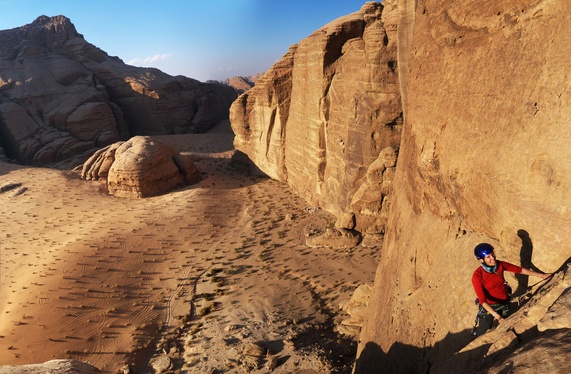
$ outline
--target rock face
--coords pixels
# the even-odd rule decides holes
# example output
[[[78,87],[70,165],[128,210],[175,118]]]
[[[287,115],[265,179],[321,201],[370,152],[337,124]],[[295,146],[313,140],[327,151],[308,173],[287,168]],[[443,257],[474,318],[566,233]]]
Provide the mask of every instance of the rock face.
[[[174,147],[165,144],[150,137],[137,136],[132,138],[128,141],[115,143],[98,151],[83,164],[82,178],[89,180],[106,179],[109,193],[121,197],[133,197],[138,198],[154,196],[168,191],[178,186],[196,183],[199,179],[199,172],[189,157],[179,154]]]
[[[292,47],[284,57],[259,79],[253,88],[240,96],[232,105],[230,116],[233,129],[236,135],[235,148],[248,155],[255,165],[270,177],[285,182],[312,205],[318,205],[338,216],[356,209],[356,229],[366,232],[370,228],[378,232],[376,217],[381,216],[383,198],[377,196],[375,210],[359,210],[365,204],[354,200],[355,195],[365,181],[368,168],[385,148],[397,149],[400,139],[402,118],[396,60],[396,43],[389,39],[381,21],[382,5],[378,3],[367,3],[360,11],[333,21]],[[363,214],[368,216],[367,220],[360,220]]]
[[[15,29],[0,31],[0,146],[8,157],[27,164],[45,165],[64,160],[93,148],[104,146],[135,135],[170,134],[205,131],[220,120],[227,118],[230,104],[238,96],[234,88],[221,84],[205,84],[183,76],[172,77],[156,69],[138,68],[124,64],[119,58],[110,56],[87,42],[66,17],[61,16],[51,17],[41,16],[32,23]]]
[[[383,251],[359,345],[356,373],[373,373],[379,366],[392,373],[426,372],[443,364],[446,356],[462,349],[474,319],[473,293],[470,278],[478,264],[473,255],[474,246],[483,241],[493,243],[500,259],[553,273],[568,260],[571,253],[571,212],[569,208],[571,179],[571,148],[567,145],[571,134],[571,83],[566,78],[571,68],[571,36],[564,32],[571,20],[566,3],[535,0],[519,1],[486,1],[466,0],[452,3],[435,0],[385,0],[384,23],[398,23],[399,61],[405,121]],[[495,350],[488,353],[486,364],[497,372],[505,372],[489,360],[504,358],[503,364],[525,368],[525,360],[504,356],[511,352],[531,354],[535,343],[551,347],[549,340],[561,338],[568,346],[557,348],[569,367],[569,326],[538,327],[551,318],[546,310],[569,315],[569,304],[555,306],[554,299],[535,315],[517,314],[514,319],[529,319],[527,327],[510,334],[502,327]],[[520,290],[536,282],[534,278],[521,277],[510,281]],[[488,348],[461,355],[466,360],[482,360]],[[541,333],[536,340],[529,340],[535,324]],[[480,367],[447,372],[469,372],[485,369]],[[557,366],[553,356],[548,362]],[[567,284],[562,292],[570,292]],[[544,295],[536,295],[539,303]]]

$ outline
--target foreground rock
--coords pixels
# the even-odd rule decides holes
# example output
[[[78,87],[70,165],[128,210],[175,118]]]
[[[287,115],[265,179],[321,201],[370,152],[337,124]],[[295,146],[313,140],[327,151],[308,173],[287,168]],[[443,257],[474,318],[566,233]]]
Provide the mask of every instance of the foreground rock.
[[[5,366],[0,366],[0,374],[41,374],[48,373],[71,374],[98,374],[102,372],[95,367],[87,363],[73,360],[52,360],[42,364],[35,364],[16,366],[7,365]]]
[[[91,149],[104,146],[135,135],[174,134],[205,131],[219,121],[228,118],[229,105],[237,96],[236,90],[224,84],[208,84],[180,76],[172,77],[156,69],[140,68],[127,65],[117,57],[111,57],[86,41],[67,18],[62,16],[51,17],[41,16],[32,23],[15,29],[0,31],[0,88],[3,94],[0,100],[0,134],[0,146],[9,158],[28,164],[45,165],[68,159]]]
[[[180,154],[173,146],[169,146],[153,138],[139,136],[133,138],[126,142],[119,142],[111,145],[95,153],[83,166],[81,176],[87,180],[95,180],[106,179],[108,192],[113,195],[121,197],[133,197],[138,198],[154,196],[168,191],[178,186],[196,183],[200,179],[198,170],[189,157]]]
[[[451,354],[464,348],[474,317],[474,293],[469,279],[478,264],[473,255],[473,246],[482,241],[496,244],[498,258],[553,273],[568,260],[571,252],[570,222],[571,150],[568,145],[571,120],[570,101],[565,99],[571,92],[566,76],[571,69],[571,36],[560,32],[569,25],[570,15],[563,3],[539,1],[493,2],[466,0],[453,3],[438,1],[386,0],[383,18],[388,27],[399,24],[399,65],[406,117],[395,177],[387,232],[359,348],[357,373],[372,373],[380,366],[392,373],[426,372],[429,368],[440,367]],[[491,353],[487,349],[472,351],[475,360],[499,358],[511,369],[516,365],[526,372],[523,358],[518,362],[520,354],[539,350],[530,348],[542,341],[546,349],[552,339],[560,338],[568,342],[568,328],[552,327],[539,334],[540,340],[526,340],[551,306],[547,305],[539,315],[514,317],[536,320],[522,330],[516,327],[515,334],[502,329],[497,330],[504,342],[494,342]],[[515,289],[525,290],[538,279],[506,277]],[[564,361],[569,362],[570,349],[553,342]],[[566,372],[562,371],[532,367],[528,372]],[[549,362],[556,366],[560,362],[553,358]],[[519,355],[505,358],[512,351]]]
[[[291,48],[254,86],[233,103],[230,116],[233,129],[236,135],[235,145],[237,150],[247,154],[259,169],[274,179],[287,182],[294,191],[314,205],[318,205],[337,216],[354,210],[357,231],[375,232],[384,231],[383,205],[385,197],[377,196],[375,203],[354,201],[354,196],[366,179],[367,169],[386,147],[399,148],[402,119],[396,62],[396,41],[389,38],[381,20],[382,4],[368,2],[360,11],[333,21]],[[366,209],[365,206],[377,205],[374,209]],[[362,194],[363,198],[370,199],[371,195]]]

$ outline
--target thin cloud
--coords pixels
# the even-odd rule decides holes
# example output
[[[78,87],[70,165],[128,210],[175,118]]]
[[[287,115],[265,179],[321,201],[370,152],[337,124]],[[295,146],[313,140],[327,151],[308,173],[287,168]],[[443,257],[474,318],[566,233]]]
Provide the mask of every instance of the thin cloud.
[[[136,58],[131,60],[127,62],[127,64],[132,65],[148,65],[167,60],[173,56],[172,54],[157,54],[155,55],[150,57],[142,58]]]

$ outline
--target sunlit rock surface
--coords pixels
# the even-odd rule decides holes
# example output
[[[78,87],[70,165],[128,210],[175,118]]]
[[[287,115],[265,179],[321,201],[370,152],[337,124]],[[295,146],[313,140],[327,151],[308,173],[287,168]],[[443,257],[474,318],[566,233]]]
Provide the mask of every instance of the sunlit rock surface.
[[[199,179],[199,172],[190,158],[177,152],[175,148],[150,137],[137,136],[132,138],[128,141],[115,143],[100,150],[87,160],[82,169],[82,178],[89,180],[106,179],[108,193],[116,196],[140,198],[154,196],[168,191],[176,187],[196,183]]]
[[[395,176],[392,203],[382,255],[361,337],[356,368],[357,373],[371,373],[380,366],[393,373],[423,372],[441,366],[450,355],[464,349],[475,316],[474,297],[470,277],[478,264],[473,255],[473,246],[483,241],[495,244],[498,258],[551,273],[561,268],[571,255],[571,212],[569,208],[571,179],[571,149],[568,144],[571,133],[570,83],[566,78],[571,68],[571,36],[564,32],[571,19],[565,3],[535,0],[502,2],[466,0],[451,3],[439,1],[385,0],[384,20],[398,24],[399,62],[405,121]],[[558,344],[557,353],[569,358],[569,348],[551,340],[569,341],[567,322],[545,324],[552,315],[568,314],[569,309],[536,295],[536,303],[546,303],[543,308],[535,310],[523,330],[514,324],[515,332],[502,331],[492,345],[459,358],[482,361],[485,354],[512,361],[524,373],[525,365],[517,363],[517,354],[540,352],[539,344]],[[522,294],[539,279],[523,277],[506,278]],[[529,372],[552,371],[531,367]],[[499,365],[487,360],[481,365]],[[530,333],[536,328],[540,331],[537,336]]]
[[[382,150],[388,147],[399,148],[402,119],[396,59],[396,41],[389,39],[381,18],[383,6],[378,3],[368,3],[359,11],[335,20],[292,47],[254,86],[233,103],[230,116],[233,129],[236,134],[235,146],[240,151],[248,155],[257,167],[272,178],[285,182],[297,193],[312,204],[317,205],[338,216],[352,210],[353,197],[365,180],[369,165],[377,158]],[[357,228],[364,232],[377,221],[368,217],[365,222],[368,226],[361,225],[361,210],[355,211]],[[376,204],[381,205],[383,200],[379,195]]]

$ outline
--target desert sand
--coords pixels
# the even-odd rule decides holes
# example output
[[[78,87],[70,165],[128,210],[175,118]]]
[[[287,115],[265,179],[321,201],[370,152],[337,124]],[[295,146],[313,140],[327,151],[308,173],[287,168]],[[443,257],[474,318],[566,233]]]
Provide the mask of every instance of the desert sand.
[[[308,205],[289,191],[286,186],[266,178],[250,176],[231,167],[233,135],[226,122],[207,134],[161,136],[161,140],[175,145],[181,153],[191,155],[203,175],[200,182],[157,197],[141,199],[116,198],[107,194],[104,182],[82,181],[77,171],[36,168],[0,162],[0,365],[19,365],[45,362],[54,359],[74,359],[91,363],[105,373],[124,372],[130,367],[131,372],[237,373],[242,372],[349,372],[356,348],[355,340],[335,332],[335,324],[346,317],[338,305],[349,299],[358,285],[372,282],[380,254],[379,247],[346,249],[308,248],[304,238],[334,225],[333,217]]]

